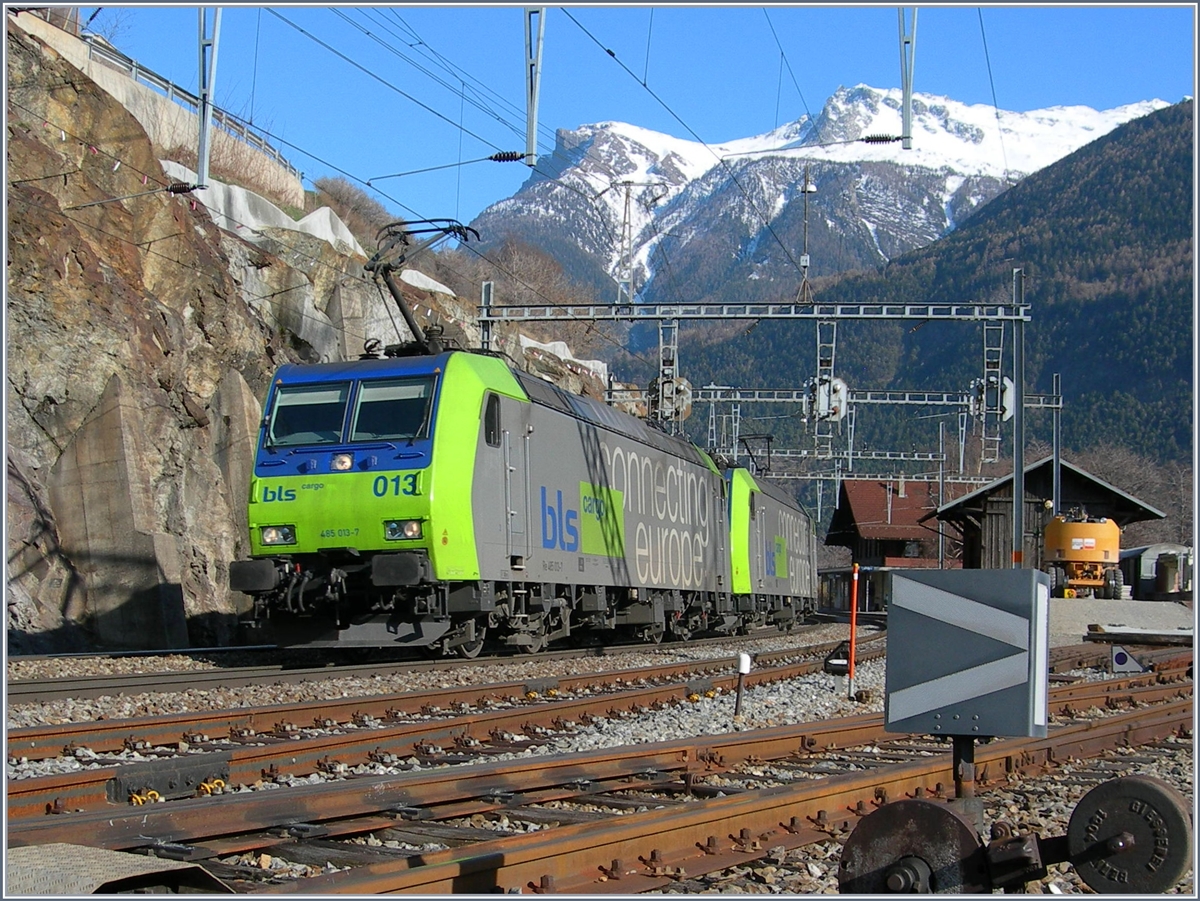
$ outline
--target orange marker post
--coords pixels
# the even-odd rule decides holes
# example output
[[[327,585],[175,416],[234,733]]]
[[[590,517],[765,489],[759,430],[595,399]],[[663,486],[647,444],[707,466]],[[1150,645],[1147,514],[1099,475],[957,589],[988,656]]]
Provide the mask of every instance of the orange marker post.
[[[856,624],[857,602],[859,575],[859,564],[854,562],[852,572],[852,580],[850,604],[850,633],[849,642],[850,648],[848,658],[848,679],[849,697],[852,701],[855,695],[854,686],[854,676],[856,649]]]

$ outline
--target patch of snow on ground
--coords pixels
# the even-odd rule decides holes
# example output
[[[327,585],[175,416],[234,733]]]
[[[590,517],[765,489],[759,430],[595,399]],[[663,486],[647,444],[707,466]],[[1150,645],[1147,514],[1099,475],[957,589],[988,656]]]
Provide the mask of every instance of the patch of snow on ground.
[[[451,296],[455,296],[452,290],[428,276],[416,270],[406,269],[400,272],[400,279],[411,286],[418,289]]]
[[[599,360],[582,360],[575,357],[566,343],[561,341],[556,341],[545,343],[539,342],[521,333],[519,337],[522,349],[533,347],[554,355],[565,361],[572,362],[591,371],[599,379],[607,385],[609,375],[607,364]]]
[[[240,187],[219,182],[209,177],[210,184],[204,189],[195,191],[194,196],[203,204],[216,224],[223,229],[235,233],[253,244],[262,239],[257,230],[263,227],[283,228],[303,232],[326,241],[341,253],[366,257],[365,253],[349,229],[331,209],[323,207],[296,221],[270,201],[256,193]],[[173,161],[161,160],[164,171],[172,180],[195,184],[197,174]]]

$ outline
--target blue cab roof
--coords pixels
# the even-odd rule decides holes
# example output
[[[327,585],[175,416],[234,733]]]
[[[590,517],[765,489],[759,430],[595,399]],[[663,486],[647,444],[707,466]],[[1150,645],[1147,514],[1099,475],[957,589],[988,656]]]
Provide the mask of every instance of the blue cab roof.
[[[367,377],[377,378],[392,375],[418,375],[431,374],[436,370],[445,370],[451,352],[433,356],[412,356],[378,359],[369,359],[312,364],[284,364],[277,369],[271,383],[280,382],[287,384],[319,383],[342,381]]]

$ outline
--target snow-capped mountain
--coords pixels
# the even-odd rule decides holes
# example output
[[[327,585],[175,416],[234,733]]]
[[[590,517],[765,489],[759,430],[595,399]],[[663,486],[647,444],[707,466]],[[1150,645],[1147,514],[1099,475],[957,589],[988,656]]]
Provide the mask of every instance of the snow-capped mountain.
[[[798,261],[806,245],[811,259],[810,277],[879,263],[945,235],[983,203],[1027,175],[1057,161],[1123,123],[1169,105],[1156,99],[1101,112],[1087,107],[1057,107],[1020,114],[924,94],[913,95],[911,150],[898,140],[865,142],[864,138],[901,135],[901,91],[860,86],[838,89],[815,119],[805,117],[762,135],[715,144],[685,140],[617,121],[558,131],[555,149],[514,196],[490,206],[472,223],[489,243],[513,237],[544,248],[574,275],[604,286],[631,269],[638,294],[648,300],[761,299],[758,294],[780,295],[776,279],[798,284]],[[806,174],[809,182],[807,224],[804,210]]]

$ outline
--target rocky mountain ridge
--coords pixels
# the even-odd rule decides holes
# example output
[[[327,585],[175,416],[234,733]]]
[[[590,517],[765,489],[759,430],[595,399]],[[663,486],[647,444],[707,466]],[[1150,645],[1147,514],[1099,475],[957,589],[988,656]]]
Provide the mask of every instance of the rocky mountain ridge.
[[[864,142],[869,136],[898,136],[901,131],[901,92],[859,85],[837,91],[814,118],[805,117],[762,135],[714,144],[685,140],[624,123],[606,122],[558,132],[555,148],[515,195],[489,207],[471,225],[495,242],[513,238],[545,248],[581,281],[596,285],[603,295],[627,265],[645,301],[716,301],[732,288],[742,299],[761,300],[767,283],[797,283],[802,247],[809,246],[812,277],[877,265],[946,235],[981,205],[1023,177],[1050,164],[1123,123],[1168,105],[1157,99],[1104,111],[1068,106],[1019,114],[918,93],[913,100],[912,150],[893,140]],[[632,254],[625,264],[623,246],[625,233],[631,234]]]

